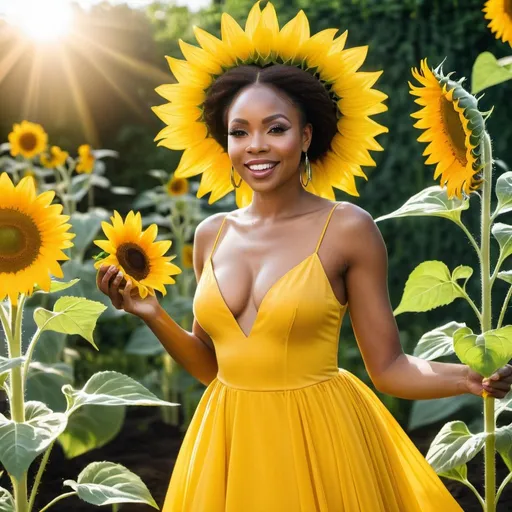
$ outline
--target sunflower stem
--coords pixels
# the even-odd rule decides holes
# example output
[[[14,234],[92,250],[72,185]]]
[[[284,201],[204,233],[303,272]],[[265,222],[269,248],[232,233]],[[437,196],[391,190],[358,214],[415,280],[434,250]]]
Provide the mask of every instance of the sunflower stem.
[[[506,313],[507,307],[511,297],[512,297],[512,286],[510,286],[506,296],[500,312],[498,323],[496,328],[499,329],[502,325],[505,313]]]
[[[19,366],[11,369],[11,417],[14,422],[21,423],[25,421],[24,400],[24,390],[22,370]],[[22,324],[23,308],[25,297],[21,294],[18,299],[18,305],[11,304],[11,332],[13,333],[9,347],[9,357],[14,358],[21,357],[22,348],[21,345],[21,330]],[[13,487],[16,512],[27,512],[28,508],[27,473],[25,471],[20,479],[12,478]]]
[[[481,330],[483,334],[492,329],[492,314],[490,260],[491,211],[492,167],[492,151],[490,138],[487,132],[483,132],[482,151],[484,166],[482,193],[481,222],[481,273],[482,295],[482,311]],[[484,454],[485,466],[485,494],[486,512],[495,512],[496,506],[495,500],[496,492],[495,447],[495,431],[494,396],[484,396],[484,421],[486,437]]]
[[[474,248],[477,254],[479,259],[481,258],[481,253],[480,248],[477,243],[475,239],[471,233],[467,228],[463,222],[458,222],[459,227],[463,230],[470,242]]]
[[[51,452],[54,445],[55,441],[53,441],[46,450],[42,459],[41,460],[35,480],[31,491],[29,503],[27,512],[31,512],[33,507],[38,489]]]

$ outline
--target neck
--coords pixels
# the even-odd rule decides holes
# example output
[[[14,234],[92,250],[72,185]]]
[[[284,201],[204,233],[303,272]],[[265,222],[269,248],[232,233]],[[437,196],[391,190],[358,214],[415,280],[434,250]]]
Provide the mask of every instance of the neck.
[[[310,198],[311,194],[304,189],[299,180],[298,173],[288,181],[271,191],[265,192],[254,192],[252,203],[248,206],[246,211],[253,216],[263,218],[274,219],[285,218],[291,216],[299,210],[302,204]]]

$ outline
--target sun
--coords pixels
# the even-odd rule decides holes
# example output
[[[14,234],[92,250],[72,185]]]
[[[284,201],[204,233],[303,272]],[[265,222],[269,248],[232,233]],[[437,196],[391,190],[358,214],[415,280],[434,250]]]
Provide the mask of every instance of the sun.
[[[42,42],[55,41],[64,37],[70,32],[73,20],[73,14],[70,0],[52,0],[48,2],[37,0],[16,0],[7,4],[6,11],[6,19],[9,24],[16,26],[22,30],[29,38],[37,42]]]

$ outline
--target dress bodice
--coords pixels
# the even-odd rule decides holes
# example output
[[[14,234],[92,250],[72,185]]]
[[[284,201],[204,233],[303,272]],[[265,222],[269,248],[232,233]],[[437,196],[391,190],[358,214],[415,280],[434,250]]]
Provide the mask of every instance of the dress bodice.
[[[301,388],[327,380],[338,374],[337,357],[340,326],[347,306],[340,303],[334,293],[318,254],[318,250],[333,212],[337,205],[333,205],[321,234],[315,251],[279,278],[264,296],[249,335],[244,333],[224,300],[217,281],[212,263],[212,257],[225,221],[223,220],[210,255],[205,264],[194,298],[194,314],[197,321],[214,342],[218,364],[218,379],[230,387],[249,390],[281,390]]]

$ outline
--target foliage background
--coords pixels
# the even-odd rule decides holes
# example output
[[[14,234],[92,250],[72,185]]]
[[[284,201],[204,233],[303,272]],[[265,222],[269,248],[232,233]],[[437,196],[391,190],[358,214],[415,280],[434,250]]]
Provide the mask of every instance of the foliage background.
[[[165,102],[153,90],[158,84],[174,81],[166,66],[164,55],[181,56],[177,38],[195,43],[191,28],[195,24],[219,36],[221,11],[227,11],[243,24],[253,0],[214,1],[211,7],[194,13],[166,2],[156,2],[144,9],[132,9],[124,5],[99,4],[87,11],[76,8],[77,32],[83,35],[67,46],[52,48],[39,73],[37,95],[30,91],[32,63],[39,49],[33,45],[25,47],[16,64],[9,67],[4,57],[0,71],[0,138],[5,141],[13,123],[25,118],[43,124],[54,142],[70,151],[83,142],[119,151],[119,159],[110,161],[107,174],[116,185],[132,186],[140,192],[148,188],[147,170],[157,168],[173,171],[179,159],[179,153],[156,147],[153,138],[162,126],[149,107]],[[474,0],[274,0],[282,26],[302,8],[310,19],[312,33],[332,26],[349,30],[347,47],[369,44],[369,54],[362,70],[385,70],[376,86],[387,93],[389,111],[375,118],[389,128],[389,133],[378,137],[386,152],[375,155],[378,166],[368,170],[369,182],[359,181],[360,199],[339,194],[338,199],[352,201],[370,212],[375,218],[396,209],[410,196],[433,183],[433,166],[425,167],[422,152],[425,146],[415,141],[421,132],[413,128],[410,114],[418,108],[407,90],[412,68],[428,55],[430,65],[437,65],[445,58],[445,71],[455,70],[457,79],[463,76],[470,78],[472,64],[479,53],[488,50],[498,58],[506,55],[507,47],[493,38],[481,11],[484,2]],[[388,221],[379,225],[388,248],[390,297],[394,308],[398,304],[407,276],[420,262],[429,259],[442,259],[452,269],[459,264],[476,264],[468,243],[452,224],[436,218]],[[450,320],[467,321],[472,317],[469,307],[461,301],[426,314],[403,314],[397,318],[405,351],[410,352],[423,332]],[[512,136],[507,108],[495,110],[488,123],[489,132],[495,139],[494,156],[506,162],[512,162],[512,148],[506,143]],[[340,365],[362,370],[362,363],[346,320],[340,348]],[[110,324],[101,337],[114,348],[123,346],[131,324],[121,320]],[[494,104],[506,105],[511,92],[512,81],[502,86],[489,89],[481,102],[482,110],[488,110]],[[69,79],[58,57],[64,51],[80,87],[84,107],[80,110]],[[118,197],[114,205],[111,196],[99,190],[98,203],[125,213],[130,207],[131,198]],[[7,56],[13,51],[14,39],[0,36],[0,55]],[[408,405],[402,404],[394,413],[403,421]],[[505,284],[497,283],[496,294],[505,294]],[[10,28],[0,24],[0,34],[6,35]],[[108,358],[100,364],[108,365],[113,361]],[[478,232],[475,215],[473,231]]]

